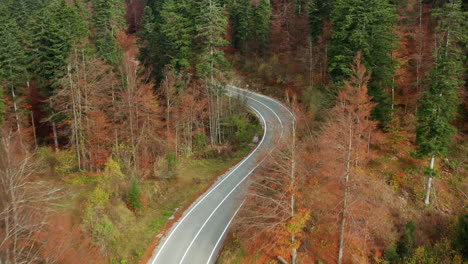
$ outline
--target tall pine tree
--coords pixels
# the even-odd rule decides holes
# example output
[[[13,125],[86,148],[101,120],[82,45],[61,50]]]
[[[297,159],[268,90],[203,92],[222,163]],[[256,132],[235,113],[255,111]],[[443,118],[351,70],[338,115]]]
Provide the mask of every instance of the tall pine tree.
[[[138,33],[140,44],[140,59],[146,67],[152,69],[152,74],[158,85],[163,78],[163,71],[165,66],[170,62],[168,41],[161,29],[163,22],[163,18],[161,13],[165,0],[159,0],[149,4],[149,5],[145,7],[142,19],[140,32]]]
[[[351,74],[351,70],[349,67],[354,55],[358,51],[362,51],[362,60],[367,69],[372,73],[372,77],[369,83],[369,95],[373,97],[373,101],[377,104],[372,114],[373,118],[379,121],[381,126],[385,126],[391,119],[391,106],[390,97],[384,90],[391,86],[392,77],[395,70],[395,62],[390,55],[396,44],[396,37],[393,33],[394,24],[396,16],[396,10],[392,1],[388,0],[334,0],[331,4],[332,37],[330,42],[329,55],[329,70],[332,80],[338,85]]]
[[[461,40],[466,39],[466,25],[467,15],[461,11],[461,4],[459,0],[454,0],[446,4],[434,13],[439,22],[437,30],[438,42],[434,52],[435,61],[432,70],[429,75],[430,79],[428,89],[421,97],[417,114],[418,121],[416,131],[417,135],[416,142],[418,145],[417,153],[423,157],[430,156],[430,165],[426,171],[428,178],[426,189],[425,203],[430,204],[431,185],[433,179],[436,174],[434,167],[435,158],[444,156],[447,152],[451,137],[455,132],[455,128],[449,123],[455,119],[458,103],[457,90],[463,83],[463,59],[462,50],[459,44]]]
[[[202,0],[200,7],[200,11],[197,21],[197,40],[200,44],[201,51],[198,57],[197,71],[198,75],[206,80],[208,95],[210,130],[210,136],[212,144],[217,144],[221,142],[220,100],[223,92],[223,87],[219,80],[225,70],[229,64],[226,59],[224,53],[220,48],[228,45],[228,43],[222,36],[225,32],[227,24],[227,20],[224,14],[223,9],[215,0]]]
[[[19,115],[20,108],[19,95],[22,93],[21,84],[25,83],[27,78],[27,61],[26,54],[22,46],[21,31],[17,24],[15,19],[11,15],[5,5],[0,7],[0,68],[2,72],[2,75],[0,79],[0,86],[3,86],[5,90],[11,97],[13,103],[16,121],[16,126],[18,131],[21,131],[20,118],[20,113]],[[0,108],[4,108],[3,97],[0,103]],[[4,110],[5,109],[0,109],[0,115]]]
[[[121,53],[116,41],[116,35],[120,28],[122,28],[124,24],[123,17],[123,6],[121,1],[113,0],[94,0],[93,3],[94,15],[95,39],[95,43],[99,55],[103,58],[110,64],[114,64],[120,61],[121,57]]]
[[[228,6],[230,17],[231,24],[233,28],[233,32],[232,39],[233,47],[240,50],[241,52],[245,51],[247,42],[251,37],[252,11],[252,7],[251,0],[229,0]]]
[[[196,12],[198,11],[193,1],[183,0],[165,0],[161,14],[162,20],[161,31],[164,35],[167,41],[166,52],[170,59],[170,63],[174,68],[178,70],[189,67],[191,64],[191,60],[194,55],[194,42],[196,31],[195,17],[194,17],[192,12]]]
[[[268,39],[269,31],[270,27],[269,25],[271,12],[270,9],[270,4],[269,0],[260,0],[254,11],[255,29],[256,40],[258,44],[259,50],[262,55],[265,53],[266,46]]]
[[[197,42],[200,42],[200,47],[201,51],[198,57],[197,70],[199,77],[208,77],[212,80],[216,72],[223,71],[229,64],[225,56],[224,51],[221,50],[222,47],[225,47],[230,43],[221,36],[225,33],[227,25],[227,20],[224,14],[223,9],[215,0],[203,0],[201,3],[201,11],[197,20]]]

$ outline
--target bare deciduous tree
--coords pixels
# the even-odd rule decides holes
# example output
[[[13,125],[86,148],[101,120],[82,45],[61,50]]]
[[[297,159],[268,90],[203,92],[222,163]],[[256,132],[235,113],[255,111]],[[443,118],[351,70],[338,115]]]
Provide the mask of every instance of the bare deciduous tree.
[[[29,153],[24,151],[20,144],[13,134],[9,134],[2,137],[0,143],[0,263],[36,263],[41,260],[39,250],[42,242],[38,234],[46,228],[47,224],[47,216],[50,211],[50,203],[57,199],[59,195],[58,189],[53,189],[33,179],[39,168],[38,163],[33,160],[33,156]]]

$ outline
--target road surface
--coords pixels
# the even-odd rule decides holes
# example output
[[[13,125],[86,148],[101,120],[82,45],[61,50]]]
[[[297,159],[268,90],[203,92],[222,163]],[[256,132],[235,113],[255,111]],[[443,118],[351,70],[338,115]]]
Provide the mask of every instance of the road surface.
[[[264,134],[259,144],[249,155],[219,178],[215,184],[186,210],[180,219],[169,231],[166,237],[161,241],[148,262],[150,264],[206,264],[215,262],[230,224],[242,205],[242,186],[250,174],[267,158],[267,154],[272,151],[279,139],[287,134],[294,118],[292,113],[283,105],[277,101],[265,96],[234,87],[229,86],[227,92],[230,97],[239,97],[256,114],[263,126]]]

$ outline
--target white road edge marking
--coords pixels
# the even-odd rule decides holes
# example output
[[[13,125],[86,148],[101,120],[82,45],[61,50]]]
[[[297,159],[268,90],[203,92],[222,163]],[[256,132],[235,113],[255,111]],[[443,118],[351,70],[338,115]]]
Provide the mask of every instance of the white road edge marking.
[[[264,136],[263,136],[261,141],[255,149],[240,163],[236,165],[228,175],[217,184],[207,193],[196,203],[191,207],[191,208],[184,216],[176,225],[169,235],[164,241],[162,245],[154,258],[151,262],[151,264],[154,264],[157,259],[163,250],[165,246],[175,232],[183,221],[187,218],[194,209],[219,186],[227,179],[244,163],[255,153],[256,153],[258,149],[262,144],[265,138],[265,137],[267,130],[267,126],[266,121],[264,118],[258,111],[254,110],[255,111],[260,114],[261,119],[262,118],[264,125]],[[254,109],[254,106],[250,108]],[[156,250],[158,249],[157,247]]]
[[[256,93],[252,91],[246,89],[242,89],[232,85],[228,85],[232,88],[243,91],[246,91],[252,94],[255,94],[261,97],[265,98],[278,104],[282,107],[288,111],[293,118],[295,121],[296,119],[296,118],[292,111],[283,104],[275,99],[272,98],[264,95],[262,94]]]
[[[207,264],[209,264],[216,250],[216,249],[221,241],[224,235],[227,231],[233,220],[236,216],[243,205],[245,203],[246,199],[243,200],[243,201],[237,209],[233,215],[223,231],[222,235],[220,236],[215,245],[213,249],[207,262]]]
[[[242,179],[224,198],[211,213],[200,228],[185,251],[183,256],[179,263],[180,264],[182,264],[186,257],[189,251],[201,232],[204,228],[208,222],[224,202],[237,188],[257,167],[261,165],[268,156],[267,154],[254,168],[245,175]],[[271,108],[260,102],[250,97],[248,98],[252,99],[258,102],[266,107],[276,115],[281,124],[282,130],[283,133],[284,127],[282,121]],[[256,110],[254,110],[263,120],[266,128],[266,121],[261,113]],[[272,148],[270,152],[268,153],[270,153],[276,148]],[[281,138],[283,134],[282,132],[281,136]],[[253,107],[250,108],[254,109]]]
[[[284,127],[282,121],[278,115],[277,115],[275,111],[268,106],[262,102],[257,100],[252,97],[248,96],[238,92],[234,92],[237,93],[239,95],[244,96],[263,105],[269,109],[276,117],[281,125],[282,130],[283,132]]]
[[[187,248],[179,264],[183,263],[184,260],[188,252],[200,233],[211,218],[217,210],[232,193],[236,190],[239,185],[243,183],[245,179],[247,179],[250,174],[259,166],[262,164],[269,155],[266,155],[252,170],[247,173],[244,177],[225,197],[212,212],[209,216],[205,221],[201,228],[199,230],[196,235],[192,240],[190,244]],[[274,148],[269,152],[271,153],[274,149]]]

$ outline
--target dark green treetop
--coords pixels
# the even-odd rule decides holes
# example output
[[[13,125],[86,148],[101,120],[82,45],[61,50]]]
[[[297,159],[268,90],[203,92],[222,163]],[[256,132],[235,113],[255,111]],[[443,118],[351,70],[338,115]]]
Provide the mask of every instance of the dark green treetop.
[[[447,153],[449,144],[452,136],[456,131],[454,127],[450,124],[456,117],[458,103],[457,90],[463,83],[463,55],[460,41],[466,38],[466,27],[461,26],[466,24],[467,15],[461,11],[461,6],[460,1],[454,1],[445,5],[434,13],[440,23],[437,29],[438,42],[433,55],[435,59],[432,70],[429,74],[430,79],[428,85],[428,90],[424,92],[419,102],[419,106],[417,116],[418,121],[416,131],[416,142],[418,146],[417,153],[421,156],[433,155],[438,156],[443,156]]]
[[[221,36],[225,33],[228,21],[223,11],[223,8],[214,0],[203,0],[201,3],[201,11],[197,20],[197,42],[200,42],[200,48],[201,52],[198,56],[197,69],[197,74],[201,77],[213,76],[218,71],[222,71],[227,68],[229,64],[223,51],[219,48],[227,46],[230,44]]]
[[[329,71],[332,79],[338,86],[351,72],[350,65],[356,52],[361,51],[363,63],[370,72],[372,72],[372,77],[369,83],[369,95],[373,97],[373,101],[377,104],[372,114],[373,118],[379,121],[382,126],[386,125],[391,119],[391,108],[389,95],[385,93],[385,89],[391,86],[391,82],[395,69],[395,62],[391,55],[392,50],[396,47],[396,37],[393,32],[396,15],[396,9],[393,3],[389,0],[335,0],[330,3],[332,7],[330,16],[332,24],[332,36],[329,49]]]

